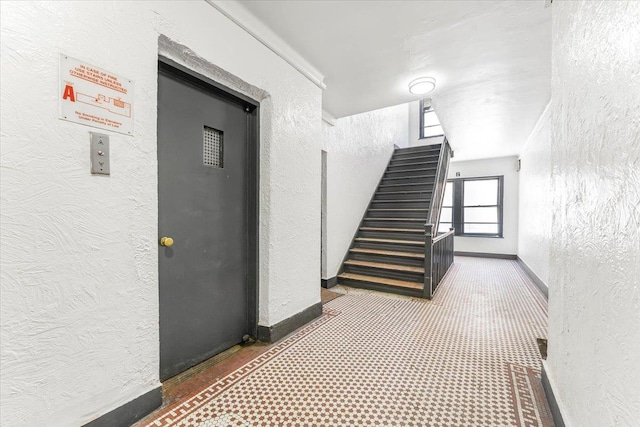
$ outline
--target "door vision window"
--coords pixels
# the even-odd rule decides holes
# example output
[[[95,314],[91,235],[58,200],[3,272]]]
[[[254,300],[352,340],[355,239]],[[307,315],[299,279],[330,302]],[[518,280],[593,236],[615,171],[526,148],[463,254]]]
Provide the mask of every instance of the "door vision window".
[[[203,137],[203,165],[218,168],[223,168],[223,132],[207,126],[204,126]]]

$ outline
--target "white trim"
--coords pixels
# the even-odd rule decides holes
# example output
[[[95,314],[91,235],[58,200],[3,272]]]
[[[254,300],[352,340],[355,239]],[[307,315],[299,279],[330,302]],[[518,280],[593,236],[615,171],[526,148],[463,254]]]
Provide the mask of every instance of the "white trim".
[[[322,113],[322,120],[331,126],[335,126],[337,123],[337,119],[325,110],[323,108]]]
[[[321,89],[326,89],[324,82],[324,75],[305,59],[281,38],[270,29],[241,4],[236,0],[204,0],[210,5],[240,27],[306,77]]]

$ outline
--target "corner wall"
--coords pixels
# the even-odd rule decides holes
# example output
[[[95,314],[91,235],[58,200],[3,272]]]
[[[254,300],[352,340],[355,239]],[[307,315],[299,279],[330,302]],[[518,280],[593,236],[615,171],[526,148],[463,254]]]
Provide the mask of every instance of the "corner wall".
[[[552,203],[552,238],[550,259],[548,373],[555,387],[554,393],[564,411],[566,425],[574,427],[637,426],[640,417],[640,201],[640,1],[559,1],[552,4],[553,22],[551,127]]]
[[[260,226],[260,324],[269,327],[319,302],[321,153],[321,90],[282,59],[204,1],[160,2],[2,2],[1,22],[1,200],[1,361],[2,367],[0,424],[8,426],[80,426],[158,387],[159,364],[157,230],[157,64],[160,38],[174,41],[173,59],[261,101],[260,138],[261,149]],[[58,53],[64,53],[135,81],[135,136],[111,134],[111,177],[95,177],[89,173],[89,131],[96,129],[58,120]]]
[[[516,170],[517,157],[503,157],[468,161],[451,162],[449,168],[448,179],[494,176],[504,176],[503,220],[503,238],[468,237],[456,236],[454,242],[456,252],[468,252],[513,255],[517,254],[518,248],[518,186],[519,176]],[[457,172],[461,176],[456,176]]]
[[[366,209],[393,153],[395,145],[406,146],[408,141],[407,112],[406,104],[377,110],[338,119],[334,127],[323,122],[322,131],[327,158],[327,274],[324,279],[336,277]]]
[[[532,132],[524,145],[520,156],[521,164],[519,175],[519,217],[518,240],[518,256],[548,287],[549,281],[549,258],[552,235],[551,230],[552,213],[551,162],[551,136],[550,103],[544,110]]]

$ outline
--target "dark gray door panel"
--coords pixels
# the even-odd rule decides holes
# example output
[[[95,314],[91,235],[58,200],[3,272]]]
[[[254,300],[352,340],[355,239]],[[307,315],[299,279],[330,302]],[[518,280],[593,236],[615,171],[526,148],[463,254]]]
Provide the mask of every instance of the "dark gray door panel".
[[[159,248],[160,314],[160,350],[161,380],[168,378],[242,341],[243,335],[249,333],[248,238],[249,209],[248,204],[248,117],[243,107],[162,71],[159,75],[158,99],[159,235],[174,238],[173,246]],[[203,163],[205,126],[222,132],[222,168],[208,166]]]

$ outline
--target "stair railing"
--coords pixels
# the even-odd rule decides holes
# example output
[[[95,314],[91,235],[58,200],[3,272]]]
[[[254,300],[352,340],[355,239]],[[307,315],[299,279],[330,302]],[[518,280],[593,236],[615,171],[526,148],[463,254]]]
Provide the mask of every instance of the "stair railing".
[[[443,202],[450,160],[454,156],[446,136],[441,147],[436,172],[429,209],[425,226],[425,248],[423,297],[431,299],[437,287],[453,262],[454,244],[454,229],[452,228],[446,233],[438,235],[440,215]]]

